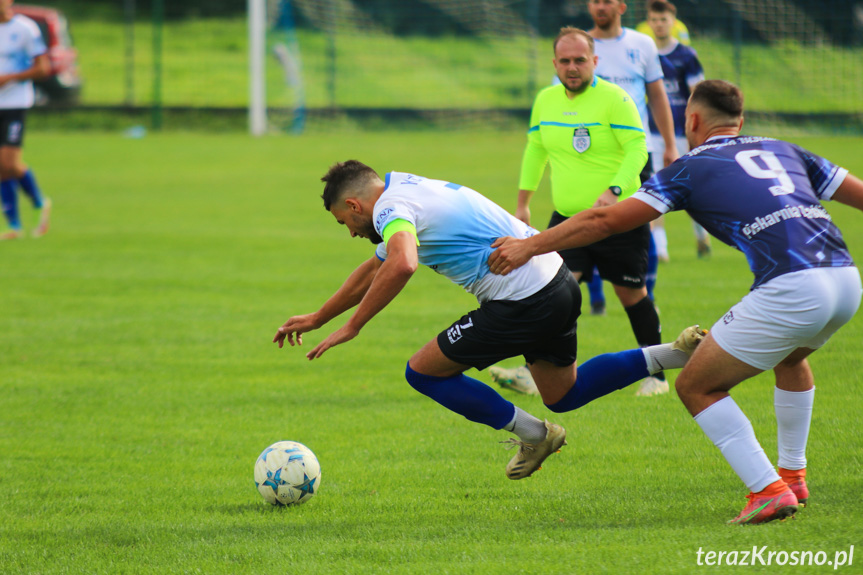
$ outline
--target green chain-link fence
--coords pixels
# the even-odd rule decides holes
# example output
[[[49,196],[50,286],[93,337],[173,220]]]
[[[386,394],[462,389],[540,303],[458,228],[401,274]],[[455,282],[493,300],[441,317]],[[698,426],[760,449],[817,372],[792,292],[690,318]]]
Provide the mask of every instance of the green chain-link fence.
[[[546,0],[269,0],[269,49],[267,59],[267,98],[272,122],[277,129],[297,129],[297,107],[306,111],[305,125],[312,129],[337,119],[373,126],[407,125],[414,121],[449,127],[504,124],[509,117],[523,122],[536,91],[552,79],[551,39],[561,25],[591,26],[584,1]],[[61,125],[100,126],[133,121],[168,128],[245,126],[249,89],[248,38],[246,0],[46,0],[41,4],[62,10],[69,21],[83,83],[77,105],[44,111],[42,118]],[[746,94],[750,120],[775,123],[785,128],[863,134],[863,3],[852,0],[732,0],[682,1],[677,2],[678,16],[687,25],[708,77],[728,79],[740,84]],[[630,2],[623,24],[632,26],[645,18],[645,2]]]

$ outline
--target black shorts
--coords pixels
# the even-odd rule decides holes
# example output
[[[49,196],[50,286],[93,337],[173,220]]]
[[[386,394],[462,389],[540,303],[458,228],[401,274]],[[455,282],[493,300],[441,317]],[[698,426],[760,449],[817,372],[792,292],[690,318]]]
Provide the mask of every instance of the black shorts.
[[[444,355],[453,361],[482,370],[506,358],[522,355],[529,364],[541,359],[563,368],[575,362],[577,354],[577,321],[581,307],[581,293],[579,287],[565,266],[561,266],[555,278],[534,295],[518,301],[498,300],[482,303],[479,308],[464,316],[437,336],[437,341]]]
[[[648,153],[648,158],[647,162],[644,167],[640,173],[639,177],[642,184],[648,180],[654,173],[653,168],[652,153]]]
[[[581,273],[581,282],[589,282],[593,276],[594,267],[598,270],[601,277],[615,285],[634,288],[644,287],[646,278],[650,235],[649,223],[630,231],[614,235],[588,246],[558,251],[569,270],[575,273]],[[547,227],[554,227],[568,218],[554,211]]]
[[[26,109],[0,109],[0,146],[6,146],[21,147],[23,143]]]

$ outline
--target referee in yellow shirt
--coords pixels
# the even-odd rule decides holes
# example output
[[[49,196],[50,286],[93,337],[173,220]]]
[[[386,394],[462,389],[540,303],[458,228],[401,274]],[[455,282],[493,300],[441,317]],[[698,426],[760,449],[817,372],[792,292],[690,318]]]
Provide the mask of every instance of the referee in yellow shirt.
[[[648,158],[645,134],[637,107],[623,88],[599,78],[593,73],[597,62],[593,38],[583,30],[569,27],[561,29],[554,43],[554,66],[561,83],[544,89],[538,94],[532,110],[527,144],[522,161],[516,217],[530,225],[529,203],[540,182],[547,163],[551,162],[551,186],[554,208],[549,227],[555,226],[574,214],[592,207],[610,205],[633,194],[640,185],[639,175]],[[647,254],[649,242],[649,226],[642,226],[630,232],[613,236],[590,246],[559,252],[578,282],[590,281],[595,266],[603,278],[611,283],[628,316],[638,344],[643,347],[661,343],[659,318],[646,290]],[[533,385],[528,369],[523,367],[511,370],[496,367],[490,369],[491,376],[501,385],[529,393]],[[666,383],[662,374],[642,388],[654,390]]]

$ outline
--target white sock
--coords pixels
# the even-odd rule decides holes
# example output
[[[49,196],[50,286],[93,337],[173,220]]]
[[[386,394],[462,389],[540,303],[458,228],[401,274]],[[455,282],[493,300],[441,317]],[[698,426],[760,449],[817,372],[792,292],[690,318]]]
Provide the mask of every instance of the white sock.
[[[750,490],[754,493],[762,490],[780,478],[758,442],[750,422],[730,396],[715,403],[695,416],[695,421],[721,452],[733,469]]]
[[[778,388],[774,388],[774,405],[778,430],[778,466],[790,470],[797,470],[806,468],[807,462],[805,453],[810,427],[814,398],[815,387],[805,392],[793,392],[782,390]]]
[[[668,244],[667,235],[664,227],[654,227],[651,231],[655,244],[657,255],[661,257],[668,257]]]
[[[687,363],[689,356],[683,351],[676,349],[672,349],[672,343],[644,347],[642,349],[647,365],[647,369],[651,375],[667,369],[674,369],[681,368]]]
[[[514,416],[510,423],[503,428],[514,433],[525,443],[537,444],[545,438],[547,433],[547,429],[544,422],[516,406]]]

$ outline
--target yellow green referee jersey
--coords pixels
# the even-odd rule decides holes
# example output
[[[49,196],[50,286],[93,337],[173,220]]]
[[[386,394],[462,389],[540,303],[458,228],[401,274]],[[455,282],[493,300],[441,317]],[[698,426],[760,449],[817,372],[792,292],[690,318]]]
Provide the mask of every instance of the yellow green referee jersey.
[[[547,163],[551,162],[551,177],[552,199],[556,211],[567,217],[592,207],[598,197],[611,186],[619,186],[623,192],[621,199],[631,196],[640,186],[639,176],[648,158],[644,131],[636,105],[622,88],[595,76],[591,86],[570,100],[563,85],[559,84],[543,89],[537,96],[532,110],[527,144],[523,156],[519,185],[519,189],[533,191],[538,187]]]

